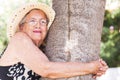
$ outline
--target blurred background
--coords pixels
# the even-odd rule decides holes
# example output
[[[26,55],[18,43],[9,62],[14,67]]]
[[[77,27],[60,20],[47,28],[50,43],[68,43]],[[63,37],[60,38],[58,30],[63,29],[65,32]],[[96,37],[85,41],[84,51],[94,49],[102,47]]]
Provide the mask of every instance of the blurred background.
[[[110,70],[106,73],[108,74],[107,77],[108,77],[109,74],[110,77],[109,71],[112,71],[113,69],[113,72],[117,71],[117,73],[115,73],[115,76],[118,75],[120,76],[120,67],[119,69],[120,65],[120,0],[105,0],[107,1],[106,4],[104,20],[103,30],[102,34],[101,43],[101,50],[100,55],[107,63],[110,68]],[[0,55],[4,49],[7,45],[8,41],[7,42],[6,29],[6,23],[7,23],[6,21],[9,16],[13,10],[17,8],[19,6],[24,4],[28,2],[34,2],[32,1],[36,2],[37,1],[45,3],[49,5],[51,5],[51,0],[0,0]],[[104,79],[102,78],[98,80],[118,80],[118,79],[120,80],[120,77],[115,78],[117,79],[113,78],[109,79]]]

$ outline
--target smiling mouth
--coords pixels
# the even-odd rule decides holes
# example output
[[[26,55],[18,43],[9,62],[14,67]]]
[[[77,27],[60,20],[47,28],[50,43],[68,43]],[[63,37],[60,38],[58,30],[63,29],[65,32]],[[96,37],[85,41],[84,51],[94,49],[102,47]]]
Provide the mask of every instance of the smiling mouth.
[[[32,32],[37,33],[41,33],[41,31],[35,30]]]

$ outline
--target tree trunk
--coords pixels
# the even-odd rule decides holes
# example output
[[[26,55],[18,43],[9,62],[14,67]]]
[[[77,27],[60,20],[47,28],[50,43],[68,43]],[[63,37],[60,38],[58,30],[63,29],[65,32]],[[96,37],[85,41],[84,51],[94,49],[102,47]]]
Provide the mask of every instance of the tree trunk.
[[[50,28],[47,39],[47,44],[45,53],[51,61],[59,61],[63,62],[70,61],[76,61],[87,62],[98,59],[99,58],[100,48],[101,35],[103,23],[105,6],[105,0],[53,0],[53,8],[54,8],[56,13],[56,17],[54,22]],[[87,75],[83,76],[79,76],[70,78],[58,79],[45,79],[45,78],[42,80],[95,80],[90,76],[92,75]]]

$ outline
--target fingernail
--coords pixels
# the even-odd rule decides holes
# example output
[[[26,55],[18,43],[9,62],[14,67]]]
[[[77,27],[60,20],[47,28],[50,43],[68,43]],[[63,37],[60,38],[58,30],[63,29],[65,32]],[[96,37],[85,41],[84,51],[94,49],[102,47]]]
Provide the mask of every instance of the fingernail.
[[[100,70],[103,70],[101,67]]]

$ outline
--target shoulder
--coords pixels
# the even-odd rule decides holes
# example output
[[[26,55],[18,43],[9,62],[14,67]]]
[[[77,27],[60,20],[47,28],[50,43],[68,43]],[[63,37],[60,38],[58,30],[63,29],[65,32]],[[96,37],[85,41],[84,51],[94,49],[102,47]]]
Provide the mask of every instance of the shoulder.
[[[30,40],[29,36],[25,33],[23,32],[18,32],[11,38],[14,39],[22,39],[20,40],[26,39]]]
[[[32,42],[31,38],[25,33],[21,32],[18,32],[11,38],[10,43],[12,43],[20,41],[21,43],[25,41],[30,42]]]
[[[29,45],[27,44],[32,45],[33,45],[33,42],[30,37],[26,34],[22,32],[17,32],[10,40],[8,45],[12,47],[18,48],[22,46],[24,46],[25,48],[26,44]]]

